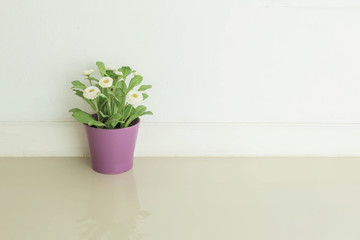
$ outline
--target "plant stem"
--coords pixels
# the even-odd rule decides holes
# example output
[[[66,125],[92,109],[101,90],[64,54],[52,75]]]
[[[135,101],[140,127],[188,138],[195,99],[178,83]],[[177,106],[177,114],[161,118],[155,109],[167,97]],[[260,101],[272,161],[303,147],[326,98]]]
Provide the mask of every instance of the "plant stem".
[[[112,115],[111,100],[111,95],[107,92],[111,90],[110,89],[106,89],[106,92],[105,90],[107,97],[108,95],[108,100],[107,98],[108,104],[108,109],[109,107],[108,112],[109,114],[107,115],[111,116]]]
[[[101,115],[100,115],[98,106],[97,101],[98,100],[94,99],[94,104],[96,109],[97,119],[98,121],[102,122],[101,119]]]
[[[91,86],[92,86],[92,83],[90,79],[89,80],[89,76],[86,78],[88,79]]]
[[[129,112],[129,115],[125,117],[127,118],[124,118],[125,123],[125,127],[124,125],[125,129],[131,122],[129,123],[131,116],[131,112],[133,108],[132,104]]]

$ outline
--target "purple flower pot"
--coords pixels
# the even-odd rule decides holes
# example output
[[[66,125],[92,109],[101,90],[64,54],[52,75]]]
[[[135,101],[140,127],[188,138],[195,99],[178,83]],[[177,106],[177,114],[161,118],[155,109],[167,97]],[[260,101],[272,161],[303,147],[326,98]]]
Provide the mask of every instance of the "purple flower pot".
[[[92,167],[94,171],[105,174],[117,174],[125,172],[131,169],[133,165],[133,158],[135,147],[138,130],[140,123],[140,119],[136,118],[132,123],[130,127],[119,129],[101,129],[92,127],[85,125],[86,132],[90,150],[92,159]]]

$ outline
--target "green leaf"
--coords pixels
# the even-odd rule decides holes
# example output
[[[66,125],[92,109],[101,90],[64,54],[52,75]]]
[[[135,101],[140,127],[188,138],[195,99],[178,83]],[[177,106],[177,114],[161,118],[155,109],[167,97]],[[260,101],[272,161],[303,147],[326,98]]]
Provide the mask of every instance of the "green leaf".
[[[76,95],[82,98],[84,98],[83,95],[83,91],[75,89],[72,90],[74,90]]]
[[[150,111],[147,111],[142,114],[143,115],[152,115],[154,114]]]
[[[134,107],[132,105],[128,104],[125,108],[124,113],[124,118],[125,116],[124,120],[125,119],[129,117],[131,115],[135,113],[136,111]]]
[[[145,93],[142,93],[143,97],[143,101],[144,100],[149,97],[149,95]]]
[[[112,106],[112,110],[113,114],[115,114],[119,112],[119,110],[120,102],[114,102]]]
[[[99,71],[103,77],[104,76],[106,75],[106,71],[105,64],[102,62],[96,62],[97,67],[98,67]]]
[[[110,117],[105,123],[106,124],[108,128],[113,128],[121,121],[122,115],[119,113],[115,113],[117,114],[114,114],[111,116]]]
[[[102,93],[98,93],[98,97],[99,96],[103,98],[107,99],[107,96]]]
[[[115,95],[119,98],[121,98],[123,95],[124,97],[124,95],[123,91],[119,88],[116,88],[115,91]]]
[[[118,100],[120,106],[122,106],[122,105],[125,101],[125,96],[123,92],[119,89],[115,89],[115,92],[116,100]]]
[[[140,91],[144,91],[148,89],[152,88],[152,85],[144,85],[140,86],[141,87],[137,90]]]
[[[90,120],[88,123],[89,126],[93,126],[102,127],[107,126],[103,123],[95,120]]]
[[[125,127],[125,128],[129,126],[131,123],[133,121],[138,117],[144,114],[146,110],[146,107],[142,105],[138,106],[135,110],[135,113],[130,114],[130,116],[126,122]]]
[[[74,112],[83,111],[81,109],[77,108],[72,108],[74,109],[70,109],[69,112],[73,112],[74,114]]]
[[[128,66],[124,66],[118,69],[119,72],[120,70],[123,74],[124,78],[125,78],[132,73],[132,71],[130,67]]]
[[[146,111],[146,107],[142,105],[141,105],[137,107],[136,110],[136,114],[135,115],[139,116],[145,112]]]
[[[115,98],[115,100],[117,100],[119,102],[121,102],[117,97],[112,91],[110,91],[107,93]]]
[[[126,121],[125,128],[129,126],[131,123],[132,122],[138,117],[135,115],[133,115]]]
[[[124,80],[120,80],[122,81],[119,81],[117,88],[121,90],[124,96],[125,95],[126,95],[127,88],[126,84]]]
[[[116,79],[117,75],[112,71],[110,70],[106,70],[106,74],[110,77],[114,79]]]
[[[122,80],[120,81],[119,81],[115,90],[115,94],[117,101],[118,99],[119,105],[119,106],[123,106],[123,105],[125,101],[126,91],[127,87],[125,82],[126,81]]]
[[[77,80],[70,82],[73,84],[72,88],[76,88],[85,89],[86,87],[86,85]]]
[[[129,86],[127,90],[127,92],[128,92],[134,88],[135,87],[141,84],[141,83],[143,79],[143,77],[139,75],[135,76],[131,79],[131,80],[129,84]]]
[[[106,118],[110,116],[105,114],[101,111],[100,110],[100,115],[104,118]]]
[[[81,110],[79,111],[77,111],[73,112],[72,116],[78,121],[82,123],[88,124],[89,122],[90,121],[95,119],[89,114]]]

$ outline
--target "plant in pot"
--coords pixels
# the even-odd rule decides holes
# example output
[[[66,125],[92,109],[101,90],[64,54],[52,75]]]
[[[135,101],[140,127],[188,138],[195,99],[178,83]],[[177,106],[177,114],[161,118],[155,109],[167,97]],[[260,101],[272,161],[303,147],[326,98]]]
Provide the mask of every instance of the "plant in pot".
[[[119,68],[112,66],[105,66],[103,62],[97,62],[96,64],[101,75],[100,80],[92,76],[94,70],[86,70],[82,74],[90,86],[87,86],[79,80],[72,81],[72,88],[76,95],[85,100],[96,113],[90,114],[78,108],[74,108],[69,111],[76,120],[84,124],[91,154],[92,160],[92,168],[97,172],[105,174],[118,174],[130,170],[133,165],[133,157],[140,120],[139,117],[145,115],[152,115],[152,111],[147,111],[145,106],[139,104],[149,96],[144,91],[150,89],[151,85],[140,85],[144,78],[138,73],[127,66]]]

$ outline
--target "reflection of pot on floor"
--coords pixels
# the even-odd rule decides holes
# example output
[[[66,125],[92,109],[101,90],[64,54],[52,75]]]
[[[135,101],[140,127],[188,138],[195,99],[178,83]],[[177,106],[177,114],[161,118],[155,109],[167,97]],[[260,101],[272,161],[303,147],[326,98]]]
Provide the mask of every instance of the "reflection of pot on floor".
[[[116,176],[112,176],[95,174],[92,176],[92,180],[89,192],[88,204],[86,217],[80,220],[81,226],[81,239],[125,239],[142,239],[146,236],[137,229],[137,220],[146,218],[149,214],[145,211],[141,211],[136,186],[134,179],[133,172],[131,171],[124,174]]]

